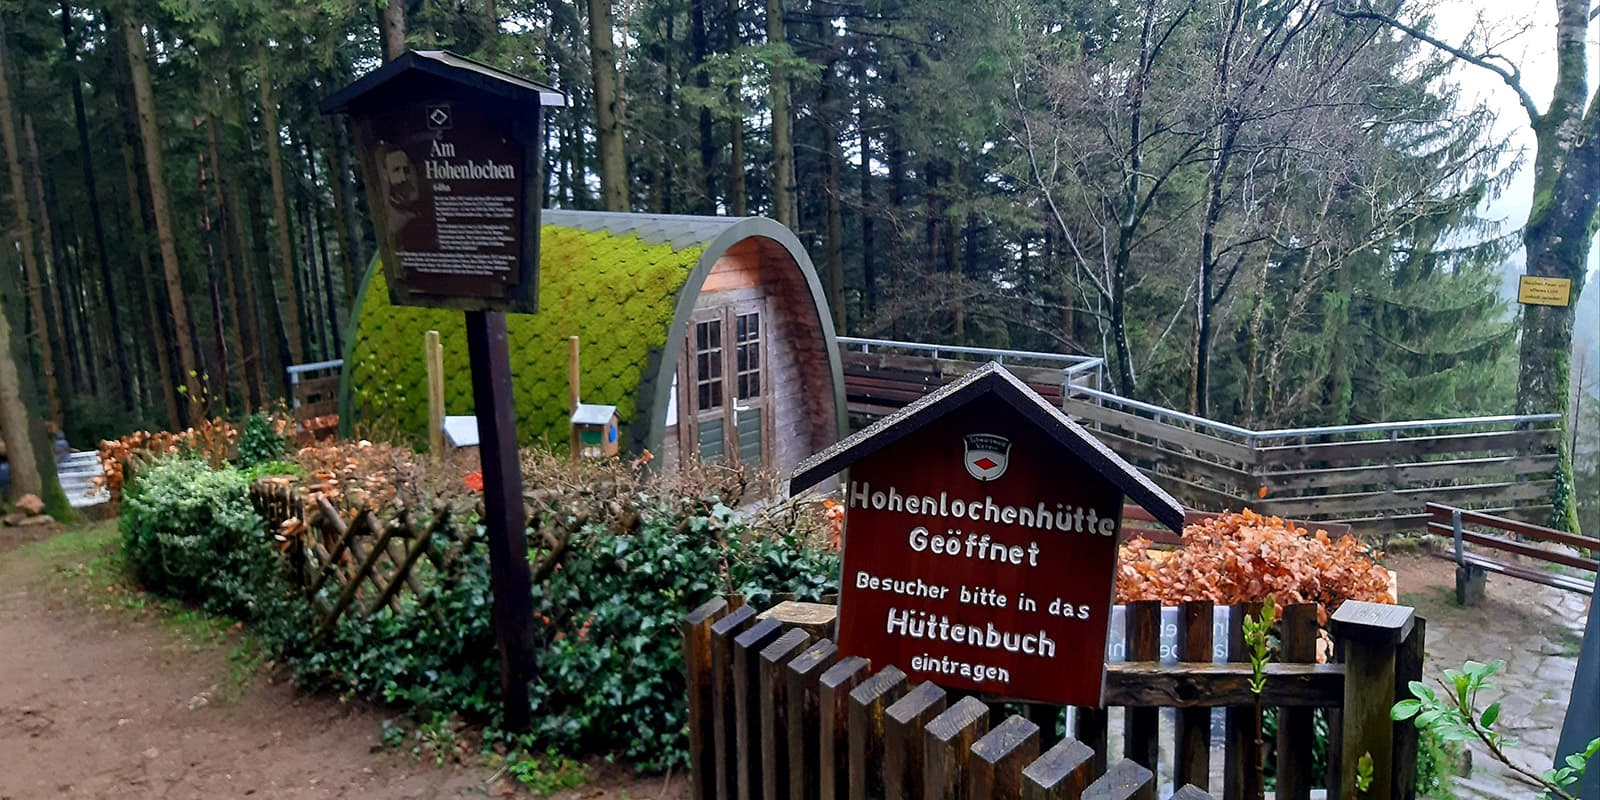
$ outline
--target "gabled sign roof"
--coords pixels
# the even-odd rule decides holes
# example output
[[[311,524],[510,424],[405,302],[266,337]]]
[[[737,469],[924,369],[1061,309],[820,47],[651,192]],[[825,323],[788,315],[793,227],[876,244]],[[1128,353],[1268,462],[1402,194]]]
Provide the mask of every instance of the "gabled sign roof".
[[[788,491],[792,494],[810,487],[922,429],[980,397],[993,394],[1035,424],[1042,434],[1064,447],[1120,489],[1128,499],[1149,511],[1158,521],[1181,533],[1185,517],[1181,504],[1060,411],[1038,395],[997,362],[991,362],[877,422],[802,462],[790,478]]]
[[[448,51],[423,51],[410,50],[324,99],[319,107],[324,114],[345,112],[361,98],[400,76],[409,73],[427,74],[509,101],[545,107],[564,107],[568,104],[566,95],[557,89],[526,79]]]

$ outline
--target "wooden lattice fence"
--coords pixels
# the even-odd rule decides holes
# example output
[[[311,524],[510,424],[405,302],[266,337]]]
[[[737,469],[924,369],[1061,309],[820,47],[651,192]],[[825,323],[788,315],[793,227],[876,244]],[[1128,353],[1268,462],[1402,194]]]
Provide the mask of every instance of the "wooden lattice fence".
[[[1256,696],[1250,691],[1241,620],[1259,607],[1234,606],[1227,629],[1229,662],[1213,663],[1213,603],[1192,601],[1179,608],[1179,664],[1160,663],[1160,605],[1136,602],[1127,608],[1129,662],[1107,665],[1106,706],[1123,708],[1121,758],[1113,758],[1109,709],[1029,706],[1025,714],[1004,714],[999,705],[926,682],[912,683],[902,670],[839,653],[828,623],[789,623],[783,606],[765,613],[718,598],[695,610],[682,623],[690,708],[692,797],[808,800],[812,798],[1089,798],[1096,800],[1156,800],[1158,770],[1171,775],[1172,800],[1252,800],[1260,796],[1262,773],[1256,769]],[[1334,616],[1331,640],[1337,663],[1317,663],[1318,621],[1314,604],[1287,607],[1280,622],[1280,661],[1266,665],[1262,704],[1277,708],[1276,798],[1308,800],[1314,783],[1328,786],[1328,798],[1356,799],[1356,766],[1362,754],[1371,754],[1372,782],[1359,796],[1365,800],[1412,800],[1414,793],[1417,734],[1409,724],[1392,722],[1388,709],[1421,674],[1425,624],[1409,608],[1349,602]],[[1319,709],[1328,719],[1327,773],[1313,775],[1314,718]],[[1213,781],[1211,710],[1225,709],[1220,781]],[[1176,708],[1175,745],[1161,751],[1159,711]]]
[[[270,529],[282,536],[293,582],[317,611],[319,633],[329,631],[344,615],[370,616],[387,608],[399,614],[404,592],[423,598],[426,582],[451,575],[461,553],[474,545],[474,526],[450,525],[450,511],[438,508],[420,520],[403,511],[393,520],[382,522],[366,508],[342,512],[321,493],[305,491],[302,487],[265,479],[252,486],[251,501]]]

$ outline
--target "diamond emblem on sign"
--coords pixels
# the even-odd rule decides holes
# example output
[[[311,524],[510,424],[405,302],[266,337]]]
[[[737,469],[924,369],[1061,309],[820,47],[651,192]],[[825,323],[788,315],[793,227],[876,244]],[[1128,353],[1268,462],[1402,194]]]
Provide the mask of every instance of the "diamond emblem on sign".
[[[430,129],[447,129],[451,127],[451,120],[450,107],[447,105],[434,105],[427,108],[426,116]]]
[[[964,465],[970,476],[981,481],[992,481],[1004,475],[1009,462],[1010,441],[1005,437],[993,434],[979,433],[966,435],[964,441],[965,452]]]

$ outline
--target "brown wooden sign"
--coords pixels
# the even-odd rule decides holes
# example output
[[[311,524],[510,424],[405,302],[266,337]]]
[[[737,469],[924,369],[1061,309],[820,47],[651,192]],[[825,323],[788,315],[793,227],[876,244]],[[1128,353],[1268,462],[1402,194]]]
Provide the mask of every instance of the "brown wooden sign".
[[[537,274],[541,107],[565,102],[560,93],[448,53],[411,51],[328,100],[323,107],[349,111],[392,304],[530,313],[537,310]]]
[[[886,419],[802,466],[791,483],[792,492],[848,465],[850,474],[840,487],[846,506],[839,631],[840,652],[870,658],[875,667],[893,664],[915,679],[1007,698],[1086,706],[1101,706],[1120,521],[1125,495],[1133,498],[1167,524],[1181,527],[1181,507],[997,365],[991,365]]]

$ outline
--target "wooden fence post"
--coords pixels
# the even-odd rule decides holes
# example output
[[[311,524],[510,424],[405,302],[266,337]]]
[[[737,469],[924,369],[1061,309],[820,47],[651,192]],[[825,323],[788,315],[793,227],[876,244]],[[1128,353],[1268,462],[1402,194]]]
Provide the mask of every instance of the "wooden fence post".
[[[790,628],[760,652],[759,676],[760,752],[760,767],[762,779],[761,796],[766,800],[788,800],[789,786],[789,772],[787,739],[789,705],[787,695],[788,683],[784,674],[785,665],[806,647],[810,638],[806,631],[798,628]]]
[[[1159,600],[1129,602],[1125,609],[1127,653],[1127,662],[1157,662],[1160,655],[1161,604]],[[1152,771],[1156,766],[1156,757],[1159,750],[1159,709],[1151,708],[1126,708],[1126,725],[1124,751],[1126,757]],[[1154,800],[1154,785],[1151,781],[1138,796],[1139,800]]]
[[[926,739],[924,797],[930,800],[959,800],[966,797],[965,775],[971,755],[971,747],[987,729],[989,709],[985,703],[968,695],[933,719],[926,728]]]
[[[821,796],[823,800],[841,800],[849,796],[848,715],[850,692],[869,675],[869,661],[857,656],[848,656],[824,672],[820,681],[819,708],[819,762],[822,781]]]
[[[1206,788],[1210,786],[1210,758],[1211,708],[1179,709],[1175,737],[1175,759],[1174,782],[1178,785],[1191,784]],[[1178,630],[1180,661],[1184,663],[1212,663],[1214,654],[1213,641],[1214,612],[1215,604],[1211,601],[1191,601],[1182,603]]]
[[[757,621],[735,638],[732,663],[735,716],[733,746],[736,751],[736,795],[739,800],[756,800],[762,796],[761,756],[762,752],[761,699],[760,652],[783,634],[781,622],[771,619]]]
[[[1225,710],[1225,735],[1223,800],[1253,800],[1260,795],[1261,775],[1257,768],[1258,755],[1255,746],[1255,725],[1254,708],[1250,706],[1232,706]],[[1231,605],[1228,626],[1228,662],[1249,662],[1249,657],[1243,635],[1243,621],[1246,615],[1258,615],[1261,610],[1260,602]]]
[[[691,797],[695,800],[713,800],[715,796],[715,743],[707,740],[713,726],[713,701],[712,626],[727,614],[727,603],[723,598],[716,597],[692,611],[681,624],[687,684],[690,736],[689,752],[690,756]]]
[[[821,789],[819,754],[820,721],[819,714],[820,676],[838,660],[838,647],[831,641],[824,638],[790,661],[786,670],[788,711],[787,722],[788,765],[791,800],[819,800]]]
[[[1108,745],[1109,711],[1105,708],[1073,707],[1075,737],[1091,749],[1090,767],[1094,774],[1103,774],[1108,766]]]
[[[430,454],[435,458],[441,458],[445,451],[444,433],[442,426],[445,409],[445,398],[442,350],[439,331],[430,330],[425,333],[425,357],[429,419],[429,436]]]
[[[905,672],[890,664],[853,689],[849,695],[847,718],[849,730],[848,751],[849,793],[850,800],[865,800],[883,796],[885,710],[907,690]]]
[[[924,794],[923,779],[925,745],[923,739],[923,730],[928,722],[947,708],[947,696],[945,690],[930,682],[922,682],[890,706],[885,712],[883,745],[884,753],[884,795],[887,800],[919,800]]]
[[[1309,800],[1312,781],[1312,745],[1314,737],[1314,708],[1279,707],[1277,721],[1276,795],[1283,800]],[[1280,660],[1289,663],[1315,663],[1318,628],[1317,606],[1314,602],[1286,606],[1280,625]]]
[[[1039,725],[1020,716],[1012,715],[992,729],[972,745],[967,796],[971,798],[998,798],[1002,800],[1015,800],[1021,796],[1022,782],[1022,769],[1039,756]]]
[[[1390,715],[1396,683],[1396,658],[1399,646],[1413,632],[1414,611],[1408,607],[1346,600],[1331,619],[1334,635],[1342,641],[1346,667],[1339,800],[1393,800],[1395,724]],[[1365,756],[1370,757],[1372,768],[1371,783],[1364,792],[1358,792],[1357,778],[1359,761]]]
[[[1414,800],[1416,793],[1416,765],[1419,743],[1419,733],[1411,719],[1394,723],[1394,747],[1393,800]],[[1422,681],[1426,620],[1416,616],[1412,630],[1401,644],[1396,657],[1395,700],[1410,698],[1409,682]]]
[[[1095,753],[1086,744],[1071,738],[1066,738],[1052,747],[1032,763],[1023,769],[1022,797],[1026,800],[1077,800],[1089,783]]]

